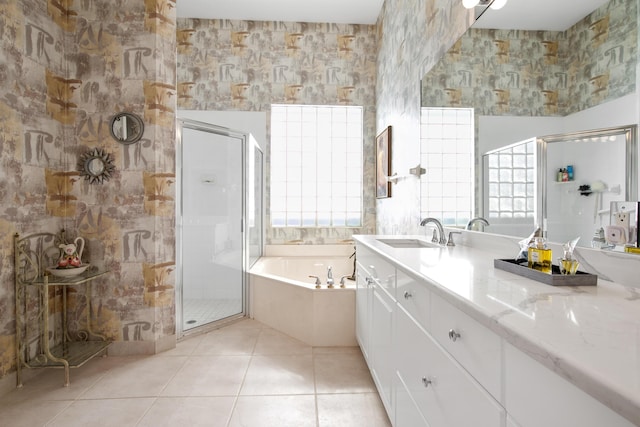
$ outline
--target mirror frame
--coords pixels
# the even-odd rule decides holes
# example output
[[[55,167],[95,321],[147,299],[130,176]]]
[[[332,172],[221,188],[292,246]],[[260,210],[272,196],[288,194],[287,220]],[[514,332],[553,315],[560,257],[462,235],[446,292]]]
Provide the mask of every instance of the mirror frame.
[[[78,169],[80,173],[90,184],[97,183],[102,183],[110,179],[115,169],[114,161],[110,154],[99,148],[95,148],[82,154],[78,161]],[[101,170],[98,172],[94,171],[92,166],[96,162],[100,162],[102,166]]]
[[[140,117],[132,113],[123,112],[114,115],[110,121],[109,128],[112,137],[118,142],[125,145],[133,144],[137,142],[142,138],[144,131],[144,122]],[[123,138],[117,131],[117,123],[122,122],[127,128],[127,137]]]
[[[541,227],[545,236],[547,235],[547,188],[548,184],[547,179],[547,147],[549,143],[554,143],[596,137],[601,137],[625,134],[625,200],[630,201],[638,201],[638,143],[637,138],[638,134],[637,125],[629,125],[615,127],[539,137],[536,142],[537,171],[536,175],[537,183],[537,191],[540,196],[536,202],[537,211],[536,216],[537,225]]]

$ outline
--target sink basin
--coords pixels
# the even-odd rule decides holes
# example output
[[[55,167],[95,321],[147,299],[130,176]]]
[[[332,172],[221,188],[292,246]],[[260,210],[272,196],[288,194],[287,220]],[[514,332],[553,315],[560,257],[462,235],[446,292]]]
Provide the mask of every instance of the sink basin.
[[[422,240],[416,239],[404,239],[400,238],[396,239],[392,238],[390,239],[376,239],[380,242],[395,248],[441,248],[438,244]]]

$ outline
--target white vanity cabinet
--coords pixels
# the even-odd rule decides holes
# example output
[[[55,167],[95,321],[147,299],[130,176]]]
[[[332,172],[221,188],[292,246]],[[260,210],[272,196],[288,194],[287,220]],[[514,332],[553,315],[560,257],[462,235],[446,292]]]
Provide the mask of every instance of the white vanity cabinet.
[[[526,354],[509,342],[526,342],[530,337],[517,332],[490,328],[480,306],[476,307],[455,292],[447,294],[447,287],[459,289],[443,275],[442,283],[432,283],[427,274],[421,275],[420,258],[408,255],[393,262],[394,252],[387,258],[358,241],[357,252],[360,257],[357,264],[356,325],[357,337],[393,427],[605,427],[632,427],[639,424],[634,424],[571,382]],[[541,348],[532,350],[545,353],[544,340],[539,340]]]
[[[390,419],[396,427],[416,427],[420,426],[439,427],[476,425],[504,427],[504,410],[485,390],[429,333],[432,309],[431,293],[427,284],[397,268],[367,248],[358,247],[356,308],[356,328],[358,340]],[[474,330],[463,321],[465,331]]]

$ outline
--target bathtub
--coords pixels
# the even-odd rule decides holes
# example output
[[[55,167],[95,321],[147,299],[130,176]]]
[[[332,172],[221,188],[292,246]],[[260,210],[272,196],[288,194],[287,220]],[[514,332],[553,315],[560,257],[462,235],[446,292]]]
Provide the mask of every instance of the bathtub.
[[[268,247],[266,254],[271,256],[261,257],[249,271],[250,313],[251,317],[273,328],[312,346],[356,346],[355,329],[355,282],[345,278],[345,288],[340,288],[340,277],[352,275],[353,269],[353,259],[349,259],[354,247],[347,245],[321,245],[326,247],[306,248],[302,245],[297,246],[281,245],[288,247],[274,249]],[[327,288],[327,268],[332,267],[335,288],[331,289]],[[318,276],[322,283],[320,290],[315,287],[315,279],[309,278],[309,274]]]

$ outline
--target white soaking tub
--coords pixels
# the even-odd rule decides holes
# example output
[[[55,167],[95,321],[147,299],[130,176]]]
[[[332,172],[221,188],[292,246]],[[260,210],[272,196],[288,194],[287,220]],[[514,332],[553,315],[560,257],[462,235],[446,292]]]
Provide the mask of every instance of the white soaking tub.
[[[325,245],[308,248],[303,245],[282,245],[275,248],[267,247],[267,255],[278,255],[262,257],[250,270],[250,313],[251,317],[271,327],[312,346],[356,346],[355,331],[355,282],[345,278],[345,288],[340,288],[340,278],[353,274],[353,259],[349,259],[354,247],[348,245]],[[335,283],[333,289],[327,288],[327,270],[330,265]],[[316,288],[315,281],[310,275],[318,276],[322,283],[321,288]],[[298,254],[303,256],[287,255]]]

